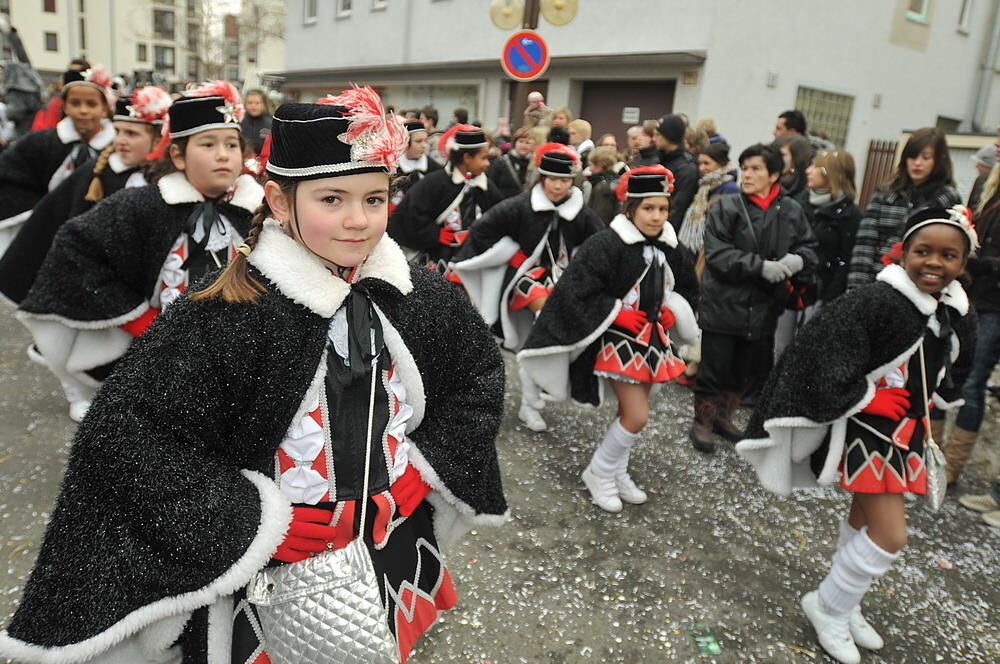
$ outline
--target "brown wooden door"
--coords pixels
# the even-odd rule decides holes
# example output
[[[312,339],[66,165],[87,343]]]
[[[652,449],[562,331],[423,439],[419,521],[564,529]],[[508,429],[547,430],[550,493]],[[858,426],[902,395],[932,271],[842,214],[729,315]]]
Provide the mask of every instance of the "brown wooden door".
[[[620,149],[624,150],[626,145],[626,132],[629,127],[648,119],[656,119],[672,111],[676,84],[676,80],[656,80],[624,81],[583,81],[581,108],[579,116],[592,124],[593,133],[592,137],[595,142],[603,133],[614,133]],[[638,121],[623,122],[623,111],[627,108],[638,109]]]

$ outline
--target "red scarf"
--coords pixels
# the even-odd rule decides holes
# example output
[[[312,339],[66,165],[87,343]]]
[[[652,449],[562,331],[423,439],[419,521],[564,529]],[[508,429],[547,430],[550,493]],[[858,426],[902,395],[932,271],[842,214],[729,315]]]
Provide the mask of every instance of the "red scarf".
[[[775,183],[772,186],[766,198],[755,195],[749,195],[748,199],[764,211],[767,211],[770,206],[780,193],[781,189],[779,184]]]

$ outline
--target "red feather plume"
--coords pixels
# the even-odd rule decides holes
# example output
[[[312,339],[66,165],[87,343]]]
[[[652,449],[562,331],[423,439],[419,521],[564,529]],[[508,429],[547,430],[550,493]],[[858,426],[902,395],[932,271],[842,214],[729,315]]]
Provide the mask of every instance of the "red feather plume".
[[[569,156],[573,160],[574,170],[579,170],[581,163],[580,157],[576,151],[564,144],[553,142],[548,142],[535,149],[535,167],[539,166],[543,155],[557,152]]]
[[[629,179],[633,176],[647,174],[661,174],[665,176],[665,180],[664,195],[669,196],[674,190],[675,177],[671,171],[660,164],[641,167],[628,171],[620,178],[615,191],[617,199],[623,202],[627,197]]]
[[[191,86],[184,92],[184,97],[195,97],[218,96],[223,97],[228,104],[233,107],[234,116],[238,123],[243,119],[245,112],[240,93],[235,86],[224,80],[216,79]]]
[[[454,150],[456,145],[453,141],[455,134],[460,131],[471,132],[481,131],[480,127],[464,124],[456,124],[445,131],[440,138],[438,142],[438,152],[444,159],[448,159],[452,150]]]
[[[352,87],[338,95],[328,95],[315,103],[326,104],[344,107],[348,112],[343,116],[351,120],[346,133],[340,138],[352,146],[352,159],[382,164],[389,172],[394,171],[406,147],[408,136],[402,124],[394,117],[387,117],[381,98],[371,86],[360,87],[353,83]]]

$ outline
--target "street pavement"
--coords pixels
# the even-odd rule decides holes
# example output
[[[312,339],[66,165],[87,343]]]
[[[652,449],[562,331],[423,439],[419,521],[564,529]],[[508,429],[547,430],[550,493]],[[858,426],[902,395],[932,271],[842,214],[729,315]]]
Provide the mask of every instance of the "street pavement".
[[[696,452],[685,440],[692,409],[690,392],[670,384],[653,398],[651,422],[633,453],[632,475],[650,495],[649,502],[612,516],[593,507],[578,476],[614,413],[610,403],[597,410],[558,403],[543,411],[551,429],[538,435],[519,425],[517,373],[508,357],[507,415],[497,443],[513,520],[503,527],[476,530],[446,554],[459,594],[459,606],[446,614],[418,645],[411,664],[530,664],[719,662],[726,663],[764,662],[779,664],[827,662],[797,604],[802,593],[815,588],[825,573],[848,497],[836,489],[815,489],[780,498],[761,489],[751,469],[725,445],[711,458]],[[911,538],[902,558],[865,599],[866,615],[885,637],[887,647],[879,653],[862,653],[865,664],[995,664],[1000,658],[1000,535],[955,502],[954,496],[935,514],[920,501],[910,502]],[[34,559],[59,484],[74,429],[56,381],[24,355],[28,337],[4,305],[0,310],[0,505],[0,615],[6,625]],[[987,491],[989,478],[1000,470],[1000,429],[997,425],[998,403],[992,401],[985,434],[967,475],[954,493]],[[711,630],[722,652],[701,655],[691,633]]]

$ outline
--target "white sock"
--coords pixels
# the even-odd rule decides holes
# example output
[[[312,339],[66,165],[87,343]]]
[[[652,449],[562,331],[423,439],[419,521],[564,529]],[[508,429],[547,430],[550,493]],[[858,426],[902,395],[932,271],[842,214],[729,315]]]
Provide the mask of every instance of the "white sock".
[[[523,367],[519,367],[519,376],[521,383],[522,403],[530,407],[534,408],[533,403],[537,401],[540,397],[540,391],[538,387]]]
[[[836,548],[838,550],[842,549],[847,543],[857,535],[860,531],[854,528],[850,525],[849,521],[846,517],[840,524],[838,538]]]
[[[591,460],[591,467],[596,475],[607,477],[616,475],[623,458],[627,458],[630,449],[640,435],[626,431],[617,418],[609,426],[602,442],[598,447]]]
[[[68,403],[72,404],[73,403],[84,400],[84,397],[76,385],[64,379],[60,378],[60,382]]]
[[[874,543],[867,534],[867,527],[863,527],[860,531],[835,553],[831,570],[819,586],[819,596],[825,610],[833,615],[846,617],[860,604],[861,600],[876,579],[884,575],[901,554],[887,552]]]

